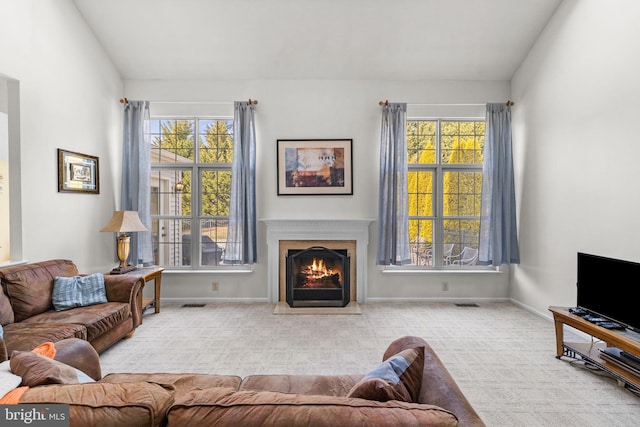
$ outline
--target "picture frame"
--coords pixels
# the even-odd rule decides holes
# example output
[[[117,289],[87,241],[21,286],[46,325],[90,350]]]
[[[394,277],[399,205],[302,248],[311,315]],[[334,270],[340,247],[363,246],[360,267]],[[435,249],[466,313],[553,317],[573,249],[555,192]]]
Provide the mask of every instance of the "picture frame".
[[[89,193],[99,194],[100,190],[99,179],[99,158],[94,156],[70,151],[62,149],[57,149],[58,169],[58,192],[66,192]]]
[[[353,195],[353,180],[352,139],[277,139],[277,157],[278,195]]]

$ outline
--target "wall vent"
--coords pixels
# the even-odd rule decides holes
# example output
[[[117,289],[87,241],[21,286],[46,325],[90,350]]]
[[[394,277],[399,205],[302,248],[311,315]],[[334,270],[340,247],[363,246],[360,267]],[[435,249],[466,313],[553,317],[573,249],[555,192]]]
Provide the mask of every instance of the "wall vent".
[[[477,304],[473,303],[456,303],[455,305],[459,307],[480,307]]]

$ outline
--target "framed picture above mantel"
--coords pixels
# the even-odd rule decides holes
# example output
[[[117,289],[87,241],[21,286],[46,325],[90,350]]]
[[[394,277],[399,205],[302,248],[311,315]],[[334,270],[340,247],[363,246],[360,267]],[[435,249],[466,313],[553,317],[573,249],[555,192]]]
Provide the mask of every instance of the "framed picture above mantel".
[[[99,161],[98,157],[88,155],[61,149],[58,149],[58,192],[68,192],[91,193],[99,194],[100,190],[99,185]]]
[[[277,161],[278,195],[353,195],[352,149],[352,139],[278,139],[277,144]]]

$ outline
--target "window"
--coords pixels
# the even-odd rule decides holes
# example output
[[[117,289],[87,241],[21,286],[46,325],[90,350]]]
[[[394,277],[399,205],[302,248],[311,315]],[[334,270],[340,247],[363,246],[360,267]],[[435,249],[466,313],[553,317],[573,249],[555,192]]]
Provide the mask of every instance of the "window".
[[[222,257],[226,246],[231,185],[231,170],[233,143],[233,119],[198,118],[154,118],[150,120],[151,162],[151,213],[154,258],[155,264],[169,268],[192,269],[216,268],[223,264]]]
[[[413,266],[428,267],[436,269],[477,268],[477,262],[479,231],[485,122],[476,120],[453,120],[438,119],[434,120],[407,120],[409,234]]]

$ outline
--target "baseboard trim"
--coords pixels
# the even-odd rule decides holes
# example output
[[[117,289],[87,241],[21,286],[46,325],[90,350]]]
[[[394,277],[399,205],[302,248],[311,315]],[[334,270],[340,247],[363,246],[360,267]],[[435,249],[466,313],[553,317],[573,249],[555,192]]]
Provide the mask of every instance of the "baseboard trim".
[[[161,298],[161,304],[165,303],[168,304],[179,304],[208,303],[268,303],[270,299],[266,298]]]
[[[408,303],[412,302],[423,303],[430,303],[428,302],[437,303],[480,303],[503,302],[510,302],[510,298],[438,298],[432,298],[428,297],[420,298],[395,298],[391,297],[387,298],[381,297],[370,297],[366,299],[366,303]]]

